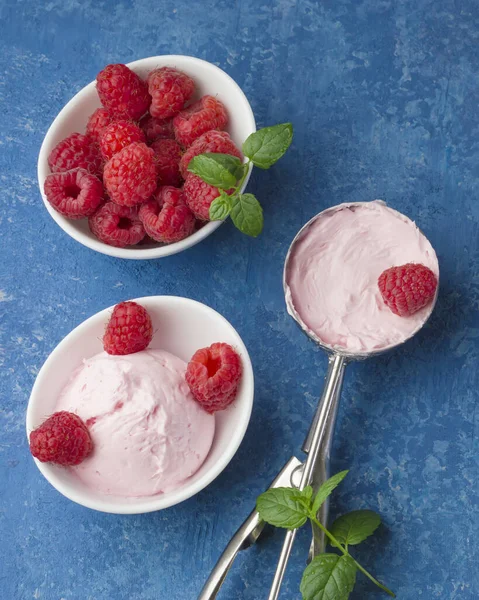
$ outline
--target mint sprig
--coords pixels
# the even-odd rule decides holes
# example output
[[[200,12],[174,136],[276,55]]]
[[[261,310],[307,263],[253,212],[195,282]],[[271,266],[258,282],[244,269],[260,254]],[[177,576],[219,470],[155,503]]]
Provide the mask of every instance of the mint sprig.
[[[293,128],[291,123],[285,123],[261,129],[250,135],[243,144],[242,150],[247,162],[242,163],[240,159],[231,155],[216,153],[207,153],[195,156],[188,165],[188,171],[198,176],[204,181],[220,190],[220,195],[210,204],[209,215],[211,220],[223,220],[230,215],[235,226],[246,235],[257,237],[263,229],[263,213],[260,203],[252,193],[241,194],[240,191],[247,175],[253,165],[263,169],[268,169],[284,155],[291,143],[293,135]]]
[[[349,556],[324,553],[314,558],[306,568],[300,586],[300,590],[304,600],[316,600],[320,597],[339,600],[346,600],[353,589],[355,584],[357,570],[353,561]]]
[[[323,483],[314,497],[310,486],[301,491],[296,488],[272,488],[257,498],[257,510],[264,521],[277,527],[295,529],[305,524],[308,520],[321,530],[334,548],[338,549],[341,554],[325,553],[316,556],[304,571],[300,587],[303,600],[347,600],[354,587],[358,570],[389,595],[395,597],[394,593],[378,581],[352,557],[347,546],[359,544],[372,534],[380,524],[380,516],[371,510],[354,511],[338,518],[329,530],[318,520],[317,515],[320,507],[349,472],[344,470]]]

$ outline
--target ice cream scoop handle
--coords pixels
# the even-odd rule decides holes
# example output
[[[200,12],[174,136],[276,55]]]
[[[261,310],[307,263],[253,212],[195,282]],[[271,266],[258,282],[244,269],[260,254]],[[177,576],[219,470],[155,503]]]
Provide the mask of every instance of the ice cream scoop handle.
[[[257,511],[253,511],[240,527],[234,535],[223,552],[198,597],[198,600],[214,600],[217,596],[226,576],[236,557],[239,551],[245,549],[255,542],[259,537],[264,526],[264,522],[261,520]],[[301,466],[301,462],[295,457],[292,457],[286,464],[273,482],[270,487],[287,487],[291,486],[291,479],[294,473]]]
[[[298,487],[302,490],[312,482],[315,469],[321,459],[321,447],[327,433],[328,422],[336,403],[339,399],[346,363],[346,358],[339,354],[333,354],[330,359],[323,390],[316,415],[313,424],[313,428],[306,442],[310,439],[307,459],[304,466],[300,483]],[[286,568],[295,538],[295,530],[287,532],[269,595],[267,600],[277,600]]]
[[[264,526],[264,522],[260,518],[258,511],[253,511],[247,519],[237,531],[227,546],[210,575],[197,600],[212,600],[216,598],[219,591],[229,570],[239,551],[243,550],[256,541]]]

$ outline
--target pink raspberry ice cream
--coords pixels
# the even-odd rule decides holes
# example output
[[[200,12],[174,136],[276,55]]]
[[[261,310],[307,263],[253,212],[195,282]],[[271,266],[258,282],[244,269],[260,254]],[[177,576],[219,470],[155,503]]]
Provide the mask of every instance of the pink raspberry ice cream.
[[[94,447],[92,454],[78,466],[72,468],[79,478],[90,488],[105,494],[126,497],[143,497],[171,491],[177,488],[197,471],[206,458],[211,447],[215,429],[215,418],[204,411],[192,397],[185,379],[186,363],[165,351],[147,350],[126,356],[112,356],[103,352],[84,361],[61,393],[56,410],[67,410],[75,413],[88,425]]]
[[[429,305],[408,317],[396,316],[384,303],[378,287],[378,278],[385,269],[409,263],[420,263],[430,268],[438,278],[439,274],[438,262],[434,249],[413,221],[400,213],[387,207],[382,200],[362,203],[343,204],[325,211],[304,230],[292,248],[285,276],[287,298],[291,301],[293,314],[325,345],[336,350],[362,354],[386,349],[406,340],[419,330],[431,313],[433,305]]]

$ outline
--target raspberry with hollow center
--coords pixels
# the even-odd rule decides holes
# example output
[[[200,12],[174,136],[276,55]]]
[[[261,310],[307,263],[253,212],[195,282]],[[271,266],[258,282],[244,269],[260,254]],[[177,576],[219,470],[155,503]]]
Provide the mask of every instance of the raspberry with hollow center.
[[[206,95],[196,102],[176,115],[173,122],[174,124],[175,136],[178,142],[185,147],[189,146],[199,137],[206,132],[214,129],[221,130],[227,126],[228,119],[225,107],[219,100],[212,96]]]
[[[150,115],[146,115],[140,120],[139,125],[144,132],[148,143],[152,143],[158,139],[174,139],[173,119],[160,119],[153,117]]]
[[[141,78],[124,64],[109,64],[97,75],[96,82],[97,91],[102,105],[113,115],[118,118],[123,118],[137,120],[148,110],[151,100],[148,90],[148,86]]]
[[[31,432],[29,442],[31,454],[41,462],[51,462],[59,465],[68,466],[78,465],[89,455],[93,448],[93,444],[87,427],[80,417],[72,412],[61,411],[53,414],[37,428]]]
[[[78,219],[92,215],[102,203],[104,199],[104,190],[101,181],[96,177],[88,172],[84,169],[76,169],[65,172],[57,173],[52,173],[45,179],[44,186],[44,191],[48,201],[59,213],[71,219]]]
[[[109,321],[107,325],[103,339],[103,346],[105,351],[111,355],[126,355],[135,353],[146,349],[151,341],[153,336],[153,330],[151,318],[147,311],[143,306],[131,301],[126,301],[115,306]]]
[[[89,227],[93,234],[101,241],[109,245],[117,247],[124,247],[139,244],[145,236],[145,231],[143,225],[139,219],[137,208],[133,207],[121,206],[113,202],[107,202],[94,214],[89,219]]]
[[[166,243],[171,243],[179,241],[187,237],[192,234],[195,228],[196,221],[193,214],[184,201],[182,190],[171,186],[165,186],[158,189],[154,197],[141,206],[139,212],[139,217],[142,222],[146,232],[150,237],[159,242]]]
[[[385,303],[393,313],[402,317],[410,316],[430,303],[433,299],[435,295],[438,281],[436,276],[432,270],[421,264],[409,263],[404,265],[390,268],[384,271],[380,276],[378,280],[378,286]]]
[[[205,182],[198,176],[192,173],[188,173],[183,188],[186,203],[195,216],[199,219],[205,221],[210,221],[209,212],[210,206],[214,199],[220,195],[219,189]],[[233,189],[227,191],[228,194],[232,193]]]
[[[157,167],[158,179],[158,184],[162,186],[168,185],[175,186],[179,186],[182,181],[179,164],[182,154],[182,149],[176,141],[171,139],[160,139],[152,143],[151,147],[155,153],[155,158]]]
[[[154,151],[141,142],[135,142],[121,150],[110,159],[105,166],[103,176],[105,186],[112,201],[125,206],[133,206],[147,200],[153,193],[157,186],[157,170]]]
[[[212,130],[205,133],[196,139],[186,151],[182,157],[180,163],[180,171],[184,179],[187,175],[187,169],[190,162],[195,156],[206,153],[219,153],[232,155],[242,159],[242,154],[231,139],[228,133],[223,131]]]
[[[114,117],[110,114],[108,110],[104,108],[98,108],[89,118],[86,128],[86,135],[93,139],[97,144],[99,141],[100,135],[104,128],[114,121]]]
[[[48,163],[52,173],[68,171],[72,169],[81,168],[86,170],[92,174],[101,177],[102,172],[103,162],[98,145],[90,138],[79,133],[73,133],[55,146],[48,157]]]
[[[125,147],[134,142],[145,142],[145,134],[136,123],[126,120],[119,120],[112,123],[105,127],[101,133],[99,143],[101,152],[106,162]]]
[[[165,119],[170,118],[179,112],[194,93],[195,87],[193,79],[184,73],[176,69],[168,67],[162,67],[151,72],[148,76],[148,90],[152,99],[150,109],[150,113],[154,118]]]
[[[240,357],[232,347],[225,343],[214,343],[210,347],[201,349],[196,352],[188,364],[186,374],[186,380],[195,399],[207,412],[212,413],[226,408],[235,400],[242,373],[242,366]]]

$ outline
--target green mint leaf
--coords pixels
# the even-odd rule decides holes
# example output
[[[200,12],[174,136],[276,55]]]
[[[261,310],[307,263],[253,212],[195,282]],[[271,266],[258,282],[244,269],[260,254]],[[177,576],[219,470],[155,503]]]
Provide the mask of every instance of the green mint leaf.
[[[313,559],[304,572],[301,583],[300,588],[303,600],[347,600],[354,587],[356,578],[356,567],[351,557],[345,555],[341,556],[334,554],[321,554]]]
[[[222,190],[221,189],[220,195],[214,199],[210,206],[209,211],[210,220],[214,221],[219,220],[223,220],[230,214],[231,210],[231,197]]]
[[[201,156],[205,156],[214,160],[238,179],[243,175],[245,166],[238,157],[227,154],[215,153],[205,153]]]
[[[231,197],[231,202],[232,206],[230,214],[234,224],[238,229],[247,235],[257,237],[261,232],[263,228],[263,212],[260,204],[254,195],[248,193]]]
[[[310,486],[308,486],[304,488],[303,492],[302,492],[306,500],[307,499],[310,504],[312,499],[313,493],[313,488]]]
[[[266,522],[277,527],[289,529],[295,529],[301,527],[308,520],[308,504],[301,491],[294,488],[274,488],[267,491],[258,497],[256,507],[262,519]]]
[[[236,176],[223,166],[222,162],[217,157],[222,155],[210,154],[201,154],[194,157],[190,162],[188,166],[188,171],[198,175],[202,180],[211,185],[220,188],[228,189],[232,187],[236,184]]]
[[[369,537],[377,529],[381,522],[380,516],[372,510],[357,510],[341,516],[335,520],[330,530],[333,536],[343,545],[355,545],[359,544]]]
[[[250,135],[243,144],[243,152],[253,163],[256,166],[263,169],[267,169],[283,156],[291,143],[293,135],[293,127],[291,123],[285,123],[261,129]]]
[[[313,503],[312,513],[315,517],[319,510],[319,509],[323,503],[337,486],[338,486],[348,473],[350,471],[346,470],[336,474],[323,483],[319,489]]]

